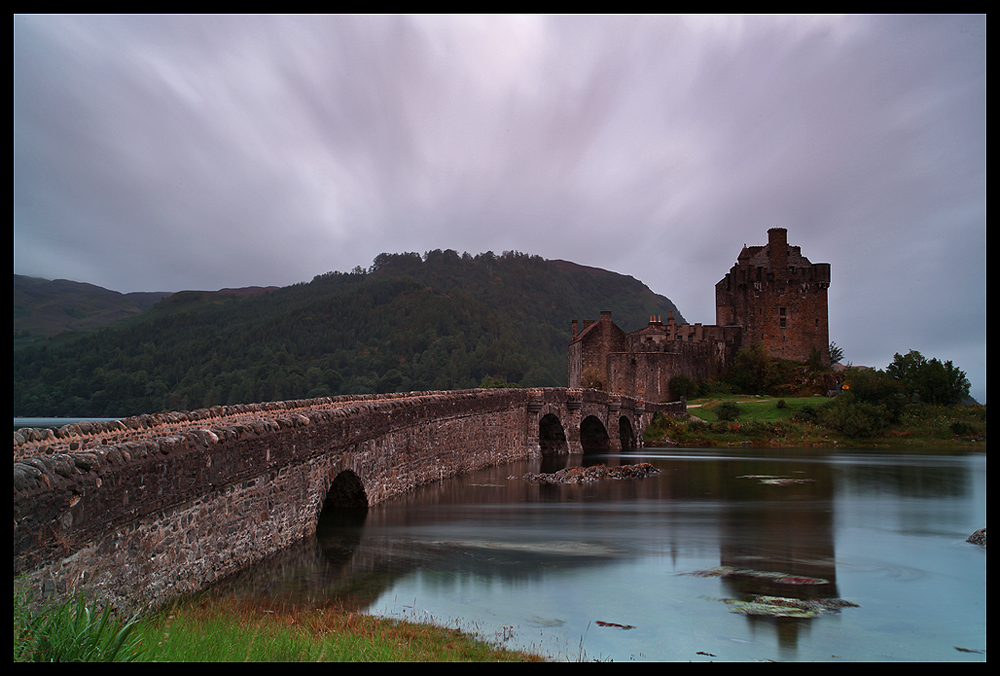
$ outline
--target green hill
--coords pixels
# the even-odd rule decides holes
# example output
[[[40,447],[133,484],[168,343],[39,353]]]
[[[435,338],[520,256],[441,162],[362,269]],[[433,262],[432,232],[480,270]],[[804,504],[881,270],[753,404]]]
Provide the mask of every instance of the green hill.
[[[321,274],[309,282],[247,295],[217,292],[184,292],[171,295],[144,312],[97,330],[14,348],[15,416],[117,416],[229,404],[358,393],[470,388],[490,378],[524,386],[563,386],[567,384],[567,351],[572,319],[597,319],[601,310],[613,310],[616,323],[628,332],[645,325],[650,315],[681,317],[674,304],[631,277],[594,268],[512,252],[472,255],[438,250],[420,254],[380,254],[369,269]]]

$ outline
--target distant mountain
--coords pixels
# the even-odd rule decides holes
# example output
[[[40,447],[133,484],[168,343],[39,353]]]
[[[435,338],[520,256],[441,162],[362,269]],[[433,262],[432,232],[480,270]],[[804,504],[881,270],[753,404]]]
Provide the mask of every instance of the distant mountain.
[[[140,292],[120,293],[91,284],[62,279],[50,280],[14,274],[14,332],[17,343],[32,342],[68,331],[86,331],[107,326],[126,318],[145,312],[161,300],[175,294],[171,292]],[[209,294],[219,296],[235,295],[239,296],[254,295],[275,289],[280,287],[243,287],[222,289],[217,291],[184,291],[179,293]]]
[[[61,279],[49,280],[14,274],[14,327],[15,337],[26,338],[30,336],[50,337],[65,331],[77,331],[93,329],[111,324],[121,319],[138,314],[148,309],[161,299],[172,294],[165,292],[130,293],[124,294],[90,284]]]
[[[14,348],[15,412],[17,416],[113,416],[218,405],[357,393],[469,388],[488,380],[527,386],[566,385],[572,319],[598,319],[602,310],[613,310],[615,322],[627,332],[644,326],[652,314],[684,321],[673,302],[631,277],[595,268],[513,252],[472,255],[438,250],[421,254],[380,254],[369,269],[321,274],[308,283],[246,292],[183,292],[166,296],[150,308],[95,331]]]

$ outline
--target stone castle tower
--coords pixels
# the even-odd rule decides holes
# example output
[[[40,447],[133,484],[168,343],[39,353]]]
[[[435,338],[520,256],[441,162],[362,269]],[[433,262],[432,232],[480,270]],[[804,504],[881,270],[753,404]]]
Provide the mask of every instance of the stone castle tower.
[[[732,269],[716,286],[716,321],[720,326],[739,325],[743,327],[743,344],[747,347],[760,342],[772,356],[797,361],[807,361],[814,349],[818,349],[824,364],[829,365],[829,337],[827,292],[830,282],[830,263],[813,264],[801,254],[800,247],[787,245],[787,231],[783,228],[773,228],[768,231],[768,245],[744,247]]]
[[[602,311],[600,321],[584,321],[582,330],[575,319],[569,350],[569,387],[597,387],[613,393],[662,402],[675,399],[669,390],[669,380],[676,375],[684,375],[698,380],[716,377],[728,366],[738,350],[761,343],[773,357],[805,362],[817,349],[824,364],[829,364],[827,291],[830,281],[830,263],[813,264],[801,254],[799,247],[787,245],[787,232],[783,227],[768,230],[768,245],[743,248],[734,266],[716,286],[716,325],[676,324],[671,315],[664,323],[660,317],[651,317],[647,327],[627,334],[613,323],[610,311]]]

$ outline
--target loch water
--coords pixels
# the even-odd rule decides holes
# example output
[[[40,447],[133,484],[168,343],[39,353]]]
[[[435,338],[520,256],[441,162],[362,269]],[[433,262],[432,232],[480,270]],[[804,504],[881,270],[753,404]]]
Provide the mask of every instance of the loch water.
[[[333,607],[460,628],[508,646],[563,660],[663,661],[986,661],[986,549],[964,540],[986,524],[986,456],[813,449],[645,449],[613,456],[565,456],[492,468],[435,483],[356,514],[336,509],[324,514],[317,535],[214,587],[210,593],[274,602]],[[580,485],[540,485],[518,478],[528,473],[584,464],[633,464],[651,462],[660,472],[644,479],[610,480]]]

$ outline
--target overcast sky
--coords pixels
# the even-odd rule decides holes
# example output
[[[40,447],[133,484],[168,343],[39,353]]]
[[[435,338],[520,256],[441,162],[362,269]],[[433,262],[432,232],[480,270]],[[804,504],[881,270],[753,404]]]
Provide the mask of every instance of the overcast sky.
[[[852,363],[886,367],[895,353],[914,349],[965,369],[977,400],[985,402],[985,16],[15,16],[14,20],[14,273],[88,282],[125,293],[300,283],[327,271],[368,267],[378,253],[449,249],[470,253],[516,251],[613,270],[636,278],[676,303],[688,322],[715,323],[714,286],[732,266],[743,245],[765,245],[768,227],[782,227],[810,261],[832,263],[830,335]]]

